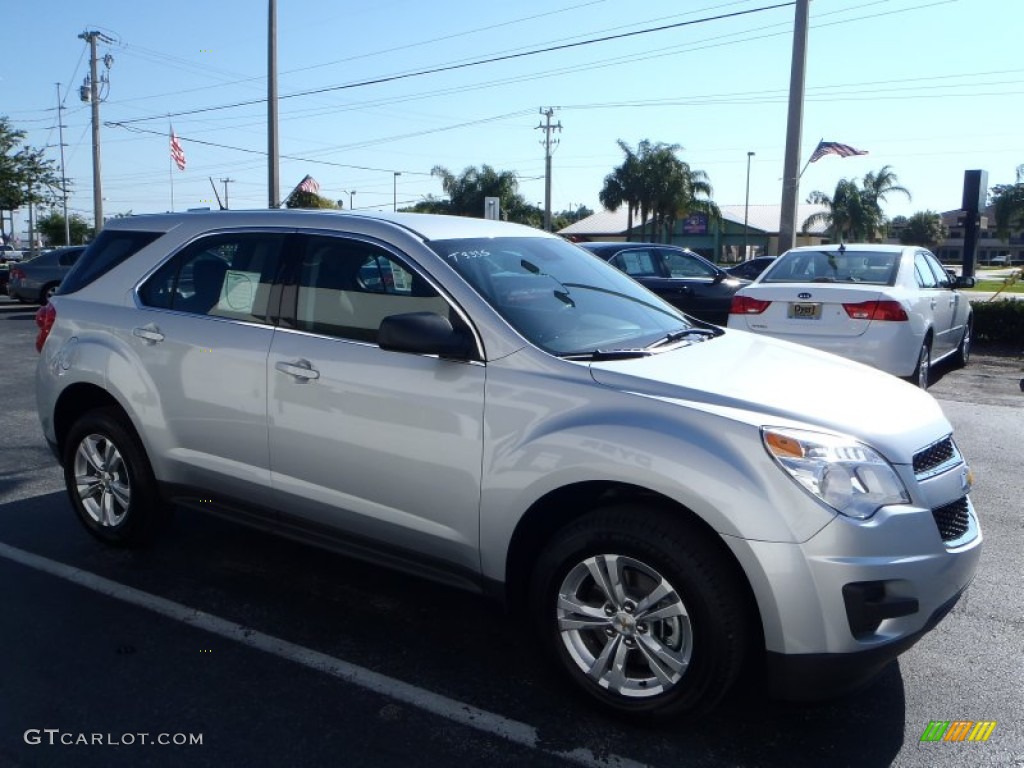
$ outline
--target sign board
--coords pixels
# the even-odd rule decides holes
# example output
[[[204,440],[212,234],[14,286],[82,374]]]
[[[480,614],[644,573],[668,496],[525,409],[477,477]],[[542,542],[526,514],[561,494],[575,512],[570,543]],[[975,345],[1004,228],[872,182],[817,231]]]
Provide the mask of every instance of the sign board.
[[[707,234],[708,230],[708,219],[705,214],[697,213],[689,215],[683,222],[682,229],[684,234],[699,235]]]
[[[484,219],[498,220],[500,216],[500,199],[497,197],[485,197],[484,202]]]

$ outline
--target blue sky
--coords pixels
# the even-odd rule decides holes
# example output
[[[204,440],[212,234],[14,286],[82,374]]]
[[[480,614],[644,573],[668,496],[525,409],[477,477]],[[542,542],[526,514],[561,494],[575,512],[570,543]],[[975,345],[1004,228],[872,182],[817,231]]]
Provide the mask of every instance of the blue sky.
[[[752,150],[750,204],[780,202],[794,8],[765,0],[646,0],[553,0],[338,3],[281,0],[278,7],[280,96],[324,88],[319,94],[283,98],[280,103],[281,188],[283,197],[308,173],[320,183],[322,194],[360,209],[390,209],[396,192],[399,206],[442,191],[430,168],[441,164],[454,172],[484,164],[520,174],[520,190],[532,203],[544,200],[541,108],[554,107],[562,129],[553,158],[553,209],[582,204],[596,209],[603,178],[622,158],[616,139],[634,146],[642,139],[680,144],[682,160],[708,173],[718,204],[744,203],[748,151]],[[67,176],[75,183],[69,207],[92,220],[90,109],[77,96],[89,66],[82,31],[97,28],[116,41],[99,49],[114,56],[107,97],[101,106],[102,128],[104,213],[170,211],[172,176],[175,209],[211,205],[210,179],[227,179],[231,208],[259,208],[267,205],[266,105],[219,108],[266,97],[266,2],[164,2],[52,0],[43,7],[22,2],[6,4],[0,75],[0,111],[57,159],[56,82],[63,90]],[[991,184],[1011,182],[1024,157],[1024,67],[1018,54],[1024,4],[1015,0],[812,0],[801,163],[822,137],[870,152],[855,158],[828,157],[806,168],[799,198],[890,164],[914,198],[893,197],[885,208],[888,215],[959,208],[964,169],[985,168]],[[470,62],[668,25],[673,28],[485,64]],[[172,121],[189,161],[186,171],[170,170],[167,133]],[[359,86],[360,82],[464,63],[459,69]]]

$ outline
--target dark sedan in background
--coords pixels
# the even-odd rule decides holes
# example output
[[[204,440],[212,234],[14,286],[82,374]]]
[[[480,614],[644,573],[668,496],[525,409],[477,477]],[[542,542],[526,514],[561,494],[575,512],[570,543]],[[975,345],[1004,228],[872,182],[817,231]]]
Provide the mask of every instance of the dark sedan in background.
[[[773,256],[759,256],[739,263],[726,269],[727,272],[734,277],[749,280],[754,280],[775,261],[777,257]]]
[[[70,246],[49,251],[26,261],[11,265],[7,289],[9,295],[21,302],[46,304],[60,284],[64,277],[87,246]]]
[[[578,244],[621,270],[670,303],[686,313],[701,320],[723,326],[727,323],[732,296],[740,288],[749,282],[731,276],[724,270],[695,253],[684,248],[665,244],[618,242],[589,242]]]

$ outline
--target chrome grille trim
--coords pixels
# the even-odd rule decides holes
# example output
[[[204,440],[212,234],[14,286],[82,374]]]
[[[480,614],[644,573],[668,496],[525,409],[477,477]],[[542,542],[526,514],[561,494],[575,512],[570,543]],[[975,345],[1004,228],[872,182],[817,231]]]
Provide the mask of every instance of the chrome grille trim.
[[[929,478],[946,471],[960,464],[963,460],[951,436],[947,437],[916,452],[913,457],[913,470],[918,481]]]

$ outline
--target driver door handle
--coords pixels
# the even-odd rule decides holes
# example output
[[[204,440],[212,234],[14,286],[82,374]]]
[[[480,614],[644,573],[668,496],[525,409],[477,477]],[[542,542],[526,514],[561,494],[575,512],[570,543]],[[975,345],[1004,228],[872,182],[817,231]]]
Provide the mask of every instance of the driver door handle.
[[[145,326],[132,328],[132,334],[150,344],[153,344],[164,341],[165,337],[156,325],[151,323]]]
[[[319,371],[312,367],[312,364],[307,360],[301,359],[292,363],[280,361],[275,364],[276,370],[291,376],[301,381],[305,381],[318,379],[320,375]]]

